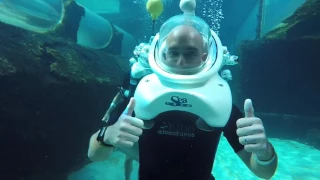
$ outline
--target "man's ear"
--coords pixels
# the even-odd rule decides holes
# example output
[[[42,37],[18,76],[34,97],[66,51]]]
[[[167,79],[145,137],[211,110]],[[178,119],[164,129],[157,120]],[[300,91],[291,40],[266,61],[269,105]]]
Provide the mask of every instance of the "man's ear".
[[[202,57],[202,61],[205,61],[207,58],[208,54],[207,53],[203,53]]]

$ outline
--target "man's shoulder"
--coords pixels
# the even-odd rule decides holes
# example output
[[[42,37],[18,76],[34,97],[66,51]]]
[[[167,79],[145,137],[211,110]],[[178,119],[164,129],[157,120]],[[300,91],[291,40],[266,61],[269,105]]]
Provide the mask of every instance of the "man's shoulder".
[[[225,130],[227,127],[227,129],[231,127],[234,127],[236,123],[237,120],[244,117],[243,114],[238,107],[234,104],[232,104],[232,109],[227,125],[226,123]]]
[[[238,120],[239,117],[243,117],[243,113],[241,111],[238,107],[238,106],[233,103],[232,106],[232,111],[231,112],[230,119],[233,118],[237,118]]]

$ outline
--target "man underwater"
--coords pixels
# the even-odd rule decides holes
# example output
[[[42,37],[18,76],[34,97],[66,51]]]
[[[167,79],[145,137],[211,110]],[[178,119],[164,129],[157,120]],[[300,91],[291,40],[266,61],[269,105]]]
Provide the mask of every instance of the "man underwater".
[[[158,40],[154,39],[155,49],[149,52],[155,52],[149,60],[153,67],[157,66],[154,73],[141,79],[135,90],[133,97],[129,97],[118,104],[114,114],[109,116],[110,123],[102,128],[91,137],[88,153],[88,157],[93,161],[99,161],[106,160],[112,152],[116,148],[139,163],[139,180],[207,180],[214,179],[211,173],[213,167],[214,159],[220,138],[222,132],[235,152],[251,171],[260,178],[268,179],[273,176],[277,168],[278,159],[275,150],[267,138],[263,124],[259,118],[255,117],[251,100],[247,99],[244,104],[245,117],[241,112],[232,102],[229,92],[229,87],[215,72],[220,69],[219,60],[220,55],[223,50],[219,50],[217,36],[211,37],[210,28],[203,20],[195,16],[179,15],[168,20],[160,29]],[[129,89],[130,82],[128,77],[123,84],[123,89]],[[164,99],[171,96],[171,101]],[[179,98],[184,96],[188,98]]]

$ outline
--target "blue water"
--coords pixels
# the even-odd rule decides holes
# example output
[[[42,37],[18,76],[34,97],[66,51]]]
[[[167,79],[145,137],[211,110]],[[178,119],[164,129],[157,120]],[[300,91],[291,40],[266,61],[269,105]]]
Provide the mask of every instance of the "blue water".
[[[118,89],[116,88],[123,81],[118,75],[125,72],[132,54],[124,56],[117,54],[108,49],[93,50],[79,45],[76,41],[83,37],[86,42],[92,43],[95,37],[104,42],[97,32],[102,28],[89,19],[84,34],[79,33],[77,14],[83,12],[81,8],[67,13],[61,9],[61,0],[0,0],[0,48],[0,115],[1,119],[0,134],[4,145],[1,149],[2,161],[0,179],[12,180],[19,179],[42,180],[47,179],[90,180],[124,180],[124,155],[117,150],[108,160],[101,162],[90,162],[87,157],[89,137],[100,128],[101,119]],[[232,91],[234,103],[242,110],[245,98],[252,98],[256,114],[262,121],[268,138],[278,152],[279,164],[273,180],[315,180],[320,178],[320,118],[319,105],[320,97],[318,49],[320,45],[319,36],[313,37],[316,33],[320,34],[319,25],[311,21],[296,25],[296,28],[276,40],[265,40],[257,38],[258,17],[260,1],[252,0],[241,1],[237,0],[197,0],[196,14],[205,20],[231,54],[239,56],[239,65],[222,67],[232,72],[232,80],[228,81]],[[153,23],[145,7],[147,0],[87,0],[94,15],[98,15],[101,21],[107,20],[125,33],[126,44],[148,42],[152,32]],[[244,164],[234,152],[225,138],[221,137],[212,172],[216,179],[237,179],[252,180],[257,178]],[[286,25],[283,21],[294,13],[306,0],[285,1],[281,0],[264,0],[261,22],[261,38],[272,30]],[[164,0],[164,13],[155,21],[154,29],[156,34],[164,22],[171,17],[181,13],[178,0]],[[134,162],[131,180],[137,180],[139,163]],[[69,76],[78,77],[82,82],[70,81]],[[59,36],[55,35],[51,30],[65,31]],[[70,18],[67,25],[61,17]],[[41,31],[41,37],[35,31],[38,27]],[[62,75],[57,73],[57,69],[63,71]],[[97,77],[99,82],[90,82]],[[120,48],[116,42],[113,47]],[[127,47],[126,52],[132,51]]]
[[[257,110],[262,113],[261,117],[263,120],[271,142],[273,143],[277,151],[279,159],[279,167],[273,179],[307,179],[314,180],[319,178],[320,168],[318,164],[320,157],[319,147],[320,135],[319,127],[320,117],[319,113],[312,113],[315,109],[305,107],[300,108],[298,103],[286,103],[284,99],[280,104],[275,103],[270,105],[262,102],[263,98],[261,94],[261,101],[253,101],[258,103]],[[228,47],[228,50],[233,53],[239,53],[238,49],[243,40],[252,40],[256,38],[257,18],[259,11],[259,1],[244,1],[223,0],[210,0],[206,1],[198,1],[196,14],[207,21],[210,26],[219,36],[223,44]],[[145,2],[140,0],[129,3],[123,9],[129,14],[123,13],[120,19],[118,16],[111,16],[109,20],[116,19],[118,25],[132,34],[141,41],[147,42],[152,25],[148,13],[144,10]],[[217,179],[257,179],[234,154],[226,141],[224,139],[219,145],[219,150],[217,154],[213,172]],[[69,180],[83,179],[91,178],[95,180],[99,180],[107,177],[111,179],[118,179],[123,178],[123,167],[124,155],[116,153],[109,161],[91,164],[70,175]],[[306,0],[292,1],[288,2],[272,0],[266,0],[264,5],[263,24],[261,31],[262,36],[276,27],[286,18],[292,15],[296,9],[300,7]],[[172,16],[182,13],[178,7],[179,1],[169,1],[164,1],[165,6],[165,10],[161,17],[156,21],[155,29],[159,30],[162,23]],[[282,92],[279,86],[270,89],[279,87],[278,93],[283,95],[275,97],[279,99],[283,96],[292,96],[295,92],[298,96],[301,91],[290,90]],[[132,179],[136,179],[138,163],[135,163]],[[273,65],[278,65],[284,68],[290,68],[290,64],[284,62]],[[245,74],[245,72],[240,72],[237,67],[232,70],[239,75]],[[282,79],[290,79],[283,74],[280,78],[275,75],[270,79],[284,78]],[[249,59],[256,63],[253,64],[261,69],[260,64],[253,59]],[[249,79],[255,82],[259,81],[255,75]],[[234,81],[230,83],[235,88],[240,86]],[[262,84],[256,85],[264,89],[269,89]],[[251,89],[251,97],[258,93]],[[312,91],[308,97],[312,99],[311,94],[316,92],[310,89],[308,92]],[[266,72],[273,73],[271,68],[266,70]],[[132,9],[140,9],[132,14]],[[243,106],[242,101],[239,101],[239,107]],[[319,89],[319,86],[314,85],[315,89]],[[139,24],[139,28],[132,28]],[[242,96],[238,92],[235,96]],[[256,72],[254,66],[252,72]],[[283,83],[280,79],[278,83]],[[254,84],[249,87],[255,87]],[[130,22],[126,21],[130,18]],[[257,77],[259,72],[257,69]]]

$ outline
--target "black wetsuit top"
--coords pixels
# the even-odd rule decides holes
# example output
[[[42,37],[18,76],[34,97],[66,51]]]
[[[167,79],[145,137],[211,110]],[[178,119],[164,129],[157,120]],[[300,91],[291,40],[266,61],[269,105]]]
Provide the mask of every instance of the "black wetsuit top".
[[[140,163],[139,172],[139,180],[207,180],[214,179],[211,173],[218,144],[222,132],[235,152],[238,152],[245,147],[239,143],[237,134],[236,133],[236,121],[244,116],[237,107],[233,105],[232,112],[228,122],[224,128],[217,128],[210,131],[205,131],[198,129],[195,123],[199,118],[195,115],[189,113],[173,111],[160,114],[154,120],[155,123],[152,129],[144,130],[139,139],[139,159]],[[118,112],[121,112],[127,106],[128,100],[119,107]],[[128,86],[128,79],[126,78],[124,82],[124,87]]]

